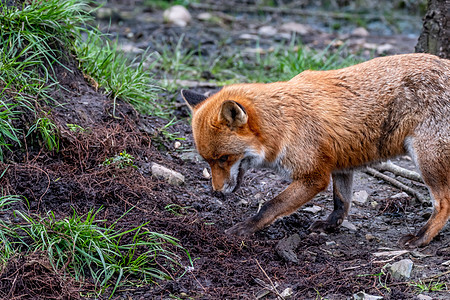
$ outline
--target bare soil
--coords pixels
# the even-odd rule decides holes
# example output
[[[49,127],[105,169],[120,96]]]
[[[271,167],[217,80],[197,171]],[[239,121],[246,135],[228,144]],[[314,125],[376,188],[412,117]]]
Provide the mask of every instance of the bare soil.
[[[44,151],[32,141],[27,141],[28,152],[10,152],[6,162],[0,165],[1,170],[8,169],[0,181],[4,193],[25,195],[30,204],[30,212],[44,214],[51,210],[59,218],[71,216],[74,210],[79,214],[103,207],[100,217],[113,222],[133,206],[137,207],[119,222],[118,227],[127,229],[149,221],[148,229],[176,237],[189,252],[194,264],[183,276],[172,281],[161,281],[156,284],[123,289],[116,292],[113,299],[168,299],[172,297],[184,299],[276,299],[281,297],[295,299],[351,299],[352,295],[360,291],[390,299],[414,299],[419,292],[408,281],[430,280],[450,283],[448,262],[450,258],[450,229],[446,227],[428,247],[412,250],[399,256],[373,255],[379,252],[401,250],[396,242],[402,235],[415,232],[425,223],[431,212],[429,207],[417,203],[410,196],[392,197],[401,191],[360,171],[355,176],[354,191],[366,190],[369,196],[365,203],[353,205],[348,221],[355,226],[342,227],[332,234],[311,233],[307,230],[313,221],[326,218],[332,209],[331,188],[327,189],[304,207],[251,237],[243,240],[225,235],[224,230],[256,213],[261,204],[275,196],[288,185],[288,181],[267,170],[255,170],[247,174],[240,190],[234,194],[225,196],[213,193],[209,181],[201,174],[208,165],[195,154],[189,122],[187,118],[168,129],[186,138],[181,148],[175,149],[172,143],[162,141],[157,129],[167,122],[154,117],[140,115],[129,105],[119,101],[117,117],[112,117],[112,101],[92,88],[73,63],[71,72],[60,70],[59,79],[64,88],[55,92],[55,96],[67,104],[53,108],[52,117],[61,130],[61,150],[57,152]],[[18,257],[10,261],[0,274],[0,297],[7,299],[77,299],[89,294],[92,284],[88,283],[82,286],[52,270],[44,255],[35,254],[31,256]],[[154,161],[185,175],[185,185],[173,186],[151,175],[151,165]],[[382,273],[383,266],[408,257],[414,262],[411,278],[396,280],[388,272]],[[135,157],[136,168],[117,169],[100,166],[104,159],[124,150]],[[146,25],[166,29],[157,36],[164,42],[165,33],[181,29],[158,23],[150,23]],[[449,299],[448,291],[424,292],[434,299]],[[75,133],[69,130],[67,123],[81,125],[87,131]],[[183,207],[178,215],[164,208],[172,203]],[[398,178],[426,195],[426,187]],[[412,169],[411,161],[405,157],[395,160],[399,164]],[[188,116],[187,109],[180,105],[175,112],[178,117]],[[318,213],[312,213],[302,209],[314,206],[322,208]],[[192,35],[200,24],[194,23],[192,31],[185,27],[186,35]],[[111,27],[128,27],[118,22]],[[179,97],[161,93],[161,97]],[[160,12],[150,11],[157,18]],[[205,92],[210,89],[197,88]]]

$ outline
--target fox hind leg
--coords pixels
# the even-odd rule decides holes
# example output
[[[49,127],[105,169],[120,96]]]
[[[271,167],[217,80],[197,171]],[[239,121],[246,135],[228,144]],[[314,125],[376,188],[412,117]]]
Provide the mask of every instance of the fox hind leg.
[[[413,248],[426,246],[441,230],[450,218],[450,140],[448,134],[450,130],[445,130],[442,132],[438,132],[431,138],[419,140],[415,140],[407,147],[415,161],[422,174],[423,179],[429,188],[433,201],[434,211],[427,223],[414,235],[410,234],[401,238],[399,242],[401,246]],[[447,128],[444,124],[443,129]]]
[[[347,172],[332,173],[333,185],[333,195],[334,209],[331,213],[326,220],[320,220],[316,221],[308,228],[312,231],[318,231],[331,232],[341,225],[344,220],[348,214],[351,205],[352,195],[353,175],[353,171],[345,171]]]

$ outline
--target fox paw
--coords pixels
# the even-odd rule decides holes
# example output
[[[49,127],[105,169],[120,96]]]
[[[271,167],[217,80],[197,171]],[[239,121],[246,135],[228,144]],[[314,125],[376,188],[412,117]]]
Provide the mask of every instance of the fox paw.
[[[252,227],[250,226],[245,222],[241,222],[226,230],[225,229],[225,234],[230,235],[241,237],[247,237],[254,233],[254,231]]]
[[[407,248],[411,249],[415,248],[422,247],[426,246],[428,243],[424,237],[425,236],[418,236],[411,234],[410,234],[403,236],[399,241],[399,245],[403,248]]]
[[[309,228],[309,230],[313,232],[327,232],[327,233],[336,231],[336,229],[340,226],[338,225],[330,222],[326,220],[316,220]]]

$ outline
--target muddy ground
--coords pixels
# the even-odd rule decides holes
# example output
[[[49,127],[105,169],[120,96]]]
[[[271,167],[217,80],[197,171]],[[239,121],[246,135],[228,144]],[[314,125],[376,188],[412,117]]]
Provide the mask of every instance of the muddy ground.
[[[127,104],[119,102],[118,118],[111,115],[112,101],[91,87],[72,64],[73,74],[60,70],[59,79],[64,88],[54,94],[57,99],[71,99],[66,105],[54,108],[52,116],[61,129],[61,149],[58,153],[42,151],[30,140],[28,151],[10,153],[2,169],[9,168],[0,180],[6,193],[24,195],[30,203],[30,211],[43,214],[51,210],[60,218],[71,216],[74,209],[79,214],[102,207],[101,218],[114,221],[132,206],[136,207],[119,222],[119,228],[130,228],[149,221],[148,229],[175,236],[190,254],[193,264],[185,257],[183,262],[188,272],[172,281],[161,281],[154,285],[127,288],[117,291],[113,299],[278,299],[349,299],[360,291],[390,299],[414,299],[420,292],[408,283],[419,280],[450,283],[449,265],[450,257],[450,231],[448,225],[428,247],[394,255],[390,251],[401,250],[396,242],[402,235],[413,233],[425,223],[431,211],[427,204],[421,204],[385,182],[361,172],[355,174],[354,192],[367,191],[368,199],[362,203],[354,203],[346,226],[331,234],[312,233],[307,229],[313,221],[326,218],[332,209],[331,191],[330,187],[304,207],[251,237],[243,240],[225,235],[224,230],[254,214],[260,206],[283,190],[290,183],[270,171],[258,169],[247,174],[240,190],[234,194],[225,196],[214,193],[202,172],[208,166],[195,154],[186,106],[175,105],[174,113],[181,121],[169,129],[185,139],[178,149],[158,135],[158,131],[167,121],[139,114]],[[287,20],[299,21],[297,16],[275,15],[262,18],[252,14],[235,14],[225,11],[238,20],[227,27],[207,25],[194,17],[203,11],[191,8],[193,22],[184,28],[162,23],[161,10],[147,9],[134,16],[136,2],[114,1],[106,7],[113,11],[114,19],[108,26],[125,44],[140,48],[152,47],[156,50],[163,44],[174,43],[183,34],[189,45],[204,46],[206,55],[214,55],[223,50],[214,42],[227,37],[226,49],[241,50],[255,45],[253,41],[241,41],[242,33],[255,33],[262,24],[274,26]],[[13,299],[75,299],[87,294],[92,285],[79,285],[52,272],[42,255],[15,259],[3,272],[0,280],[2,297]],[[419,29],[411,29],[407,34],[379,31],[362,37],[343,32],[327,31],[324,24],[307,36],[302,36],[303,42],[313,47],[324,47],[334,40],[345,40],[364,56],[381,45],[390,44],[386,54],[413,52]],[[151,163],[158,163],[185,175],[185,184],[176,187],[151,175]],[[118,169],[101,167],[103,160],[124,150],[134,156],[137,168]],[[384,266],[405,258],[411,259],[414,263],[410,279],[394,279]],[[190,82],[189,87],[202,92],[212,92],[218,89]],[[425,292],[434,299],[449,299],[448,291]],[[422,193],[428,197],[426,188],[422,185],[398,178]],[[159,99],[173,98],[179,100],[178,92],[160,92]],[[411,161],[405,156],[394,161],[407,168],[413,168]],[[75,133],[68,129],[67,124],[77,124],[89,130]],[[175,214],[165,207],[172,204],[184,207]],[[258,45],[267,46],[276,38],[266,36]],[[363,49],[368,42],[373,49]],[[390,254],[377,255],[382,251]],[[309,212],[312,207],[318,212]]]

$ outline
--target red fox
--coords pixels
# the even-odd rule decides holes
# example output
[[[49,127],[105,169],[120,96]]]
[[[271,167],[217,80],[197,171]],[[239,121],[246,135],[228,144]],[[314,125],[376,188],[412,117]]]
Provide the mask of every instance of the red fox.
[[[406,54],[378,58],[343,69],[326,71],[305,71],[286,82],[239,84],[227,86],[217,93],[209,97],[187,90],[180,92],[192,111],[192,127],[196,147],[199,153],[211,166],[213,190],[229,193],[237,189],[246,170],[257,167],[270,167],[290,177],[293,181],[286,189],[273,199],[265,203],[257,214],[227,230],[227,234],[247,236],[267,226],[279,217],[291,214],[327,187],[332,177],[334,209],[326,220],[315,222],[310,229],[330,231],[339,226],[348,214],[352,198],[353,171],[359,167],[407,153],[412,157],[430,191],[434,206],[434,211],[428,222],[414,235],[406,235],[398,241],[405,247],[419,247],[427,245],[441,230],[450,217],[450,61],[428,54]]]

